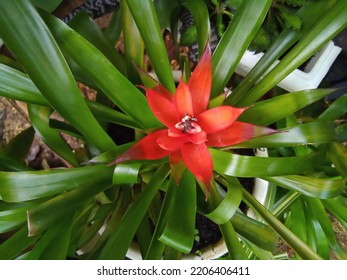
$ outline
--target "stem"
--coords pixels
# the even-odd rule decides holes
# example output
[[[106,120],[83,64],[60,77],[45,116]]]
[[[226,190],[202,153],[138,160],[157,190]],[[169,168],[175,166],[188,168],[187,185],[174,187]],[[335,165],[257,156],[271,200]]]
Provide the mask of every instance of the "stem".
[[[284,239],[287,243],[300,257],[304,259],[315,260],[321,260],[322,258],[315,252],[310,247],[294,234],[286,227],[271,213],[260,203],[248,192],[245,190],[243,190],[243,195],[245,203],[250,207],[252,207],[263,219],[265,221]]]

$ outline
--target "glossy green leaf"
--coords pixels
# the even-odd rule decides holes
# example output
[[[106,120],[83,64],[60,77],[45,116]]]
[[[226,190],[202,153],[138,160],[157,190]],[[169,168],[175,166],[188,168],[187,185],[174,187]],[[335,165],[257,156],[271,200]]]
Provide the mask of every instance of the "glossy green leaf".
[[[24,162],[25,159],[33,142],[35,134],[34,128],[30,127],[29,127],[20,133],[10,140],[8,144],[0,149],[0,155],[4,155],[9,157],[13,160],[18,160],[16,161],[25,163]],[[27,169],[29,168],[24,168]]]
[[[108,107],[99,103],[86,100],[86,102],[93,114],[98,120],[117,124],[126,126],[132,128],[136,129],[140,129],[142,127],[137,123],[132,119],[132,118],[125,114],[114,109]]]
[[[326,43],[347,26],[347,20],[346,16],[347,8],[347,2],[343,1],[337,1],[335,5],[330,9],[320,18],[318,22],[292,50],[252,89],[243,100],[237,103],[238,106],[247,106],[252,104],[272,88],[284,78],[308,59],[324,46],[325,42]]]
[[[64,0],[52,0],[48,1],[44,0],[30,0],[33,4],[36,7],[44,9],[49,12],[53,12],[59,5]]]
[[[235,104],[243,98],[247,94],[245,94],[271,66],[281,56],[292,47],[294,43],[298,41],[313,25],[316,21],[320,19],[323,13],[331,7],[337,0],[322,0],[320,1],[307,2],[298,10],[297,14],[303,22],[303,26],[300,30],[296,30],[289,28],[284,29],[279,35],[276,40],[265,53],[259,62],[251,70],[241,82],[233,91],[226,101],[229,104]]]
[[[343,250],[340,246],[338,242],[329,216],[325,209],[321,200],[313,198],[305,197],[305,200],[307,204],[307,207],[309,207],[311,212],[317,220],[317,221],[320,225],[325,235],[325,240],[328,241],[328,254],[326,258],[329,258],[329,242],[331,246],[336,255],[342,259],[346,259],[347,257],[347,252],[343,252]],[[317,241],[320,241],[319,237]]]
[[[86,185],[82,187],[65,192],[36,206],[31,208],[27,213],[29,233],[30,236],[36,235],[48,229],[61,220],[65,217],[73,215],[74,211],[81,208],[88,200],[92,199],[99,193],[105,190],[111,186],[110,180],[105,179],[102,181],[97,182],[99,183]]]
[[[157,75],[159,80],[172,94],[175,90],[175,85],[173,77],[171,72],[171,68],[167,53],[160,28],[158,19],[153,2],[152,0],[126,0],[127,3],[145,44],[145,46],[154,69]]]
[[[260,0],[258,1],[243,1],[235,16],[223,35],[212,57],[212,83],[211,96],[214,97],[222,93],[226,85],[237,66],[242,56],[248,47],[261,25],[270,6],[273,1],[267,0]]]
[[[246,191],[244,191],[244,198],[246,203],[256,211],[261,216],[263,220],[271,226],[288,244],[301,258],[305,259],[316,260],[320,260],[321,258],[317,253],[313,251],[310,247],[295,235],[287,228],[274,216],[260,203],[250,194]]]
[[[32,169],[30,168],[23,163],[21,163],[9,156],[1,155],[0,156],[0,170],[5,171],[27,171]],[[1,196],[1,190],[0,192],[0,198]]]
[[[98,258],[101,259],[124,259],[124,258],[138,227],[144,216],[149,206],[155,195],[162,185],[167,176],[169,172],[169,167],[165,165],[157,170],[157,171],[153,176],[150,182],[145,186],[143,190],[138,196],[134,202],[130,206],[115,230],[112,233],[108,241],[101,252]]]
[[[227,207],[226,203],[226,199],[227,199],[231,202],[230,198],[221,199],[224,195],[222,190],[219,190],[215,184],[216,183],[212,184],[209,194],[208,201],[210,208],[215,209],[210,213],[210,217],[215,218],[219,223],[220,221],[219,227],[223,237],[225,243],[228,250],[230,259],[247,259],[246,253],[234,228],[234,224],[228,220],[233,217],[237,222],[238,216],[234,215],[240,203],[240,199],[242,198],[242,187],[236,179],[230,177],[225,180],[224,185],[228,185],[228,194],[232,193],[231,186],[237,189],[236,194],[236,202],[237,206],[234,204]],[[216,217],[217,215],[223,208],[228,212],[220,217]],[[241,191],[241,196],[240,198],[239,191]]]
[[[2,64],[0,64],[0,95],[11,99],[18,100],[39,105],[49,106],[48,102],[41,94],[37,88],[29,78],[23,73],[17,70]],[[118,124],[127,126],[133,128],[140,128],[140,126],[127,115],[101,104],[89,100],[85,100],[89,108],[97,119],[104,121]]]
[[[312,153],[308,155],[292,157],[265,157],[243,156],[220,150],[210,149],[214,165],[214,169],[216,172],[230,176],[241,177],[253,177],[274,176],[296,174],[311,170],[315,167],[318,161],[324,158],[324,152]]]
[[[18,172],[0,172],[0,193],[4,201],[11,202],[18,202],[40,198],[49,196],[82,187],[91,186],[97,186],[98,184],[107,180],[111,183],[113,168],[102,165],[94,165],[96,166],[91,166],[67,169],[50,170]]]
[[[230,259],[237,260],[244,260],[248,259],[245,250],[241,245],[240,241],[237,235],[232,223],[229,222],[224,224],[220,225],[220,228],[227,247],[228,249]]]
[[[329,212],[333,214],[346,229],[347,227],[347,213],[346,209],[347,205],[347,199],[344,197],[340,196],[332,199],[323,200],[322,202]]]
[[[27,75],[23,73],[4,64],[0,64],[0,95],[8,98],[26,102],[38,104],[43,105],[48,105],[48,103],[38,90],[36,86],[30,80]]]
[[[217,224],[223,224],[229,221],[235,213],[237,209],[238,209],[242,199],[242,187],[239,182],[235,182],[235,178],[231,177],[227,177],[226,182],[226,186],[228,190],[225,196],[222,201],[218,205],[218,206],[209,213],[203,214],[208,218]]]
[[[210,38],[210,26],[209,15],[208,10],[206,4],[203,0],[182,0],[179,2],[183,5],[189,10],[192,15],[194,19],[194,23],[196,27],[197,31],[197,38],[199,51],[199,55],[201,55],[205,48],[206,44]]]
[[[128,61],[128,70],[130,67],[130,73],[134,74],[134,69],[132,63],[143,69],[144,65],[144,44],[138,29],[131,14],[129,9],[125,0],[121,0],[122,21],[123,41],[124,45],[125,55]]]
[[[327,155],[328,157],[334,165],[343,178],[347,179],[347,153],[346,148],[342,145],[338,143],[334,142],[331,143],[330,144],[329,142]]]
[[[283,130],[279,133],[274,134],[252,139],[242,143],[235,146],[240,147],[247,148],[278,147],[288,147],[300,145],[319,144],[328,143],[337,140],[337,136],[335,131],[335,127],[333,122],[311,122],[299,125]]]
[[[330,179],[325,179],[309,177],[297,175],[287,175],[289,176],[269,177],[264,177],[262,178],[278,185],[301,193],[308,196],[318,198],[324,199],[331,198],[338,196],[344,190],[345,186],[345,181],[337,179],[336,180]]]
[[[196,183],[195,178],[187,169],[183,175],[177,188],[168,218],[167,223],[162,234],[159,239],[160,241],[173,248],[185,254],[189,254],[192,248],[194,242],[196,211]]]
[[[51,104],[61,115],[84,135],[86,139],[101,151],[106,151],[116,146],[111,139],[101,127],[94,118],[83,100],[75,81],[52,35],[34,7],[28,2],[24,0],[4,2],[0,14],[0,23],[3,28],[0,29],[0,36],[26,70],[30,77]]]
[[[176,193],[177,185],[172,176],[171,175],[169,185],[164,198],[156,226],[153,234],[152,239],[147,252],[144,259],[147,260],[158,260],[162,259],[165,247],[165,244],[159,241],[159,237],[160,237],[167,223],[169,217],[169,213],[174,200],[174,196]]]
[[[30,246],[37,240],[41,237],[39,235],[32,237],[28,237],[28,230],[26,226],[25,226],[19,230],[15,233],[8,239],[1,244],[0,245],[0,260],[8,260],[16,258],[17,256]]]
[[[266,224],[264,223],[249,217],[242,213],[236,212],[234,216],[232,217],[231,221],[233,226],[238,234],[250,241],[264,250],[272,251],[276,248],[277,240],[278,236],[274,230]]]
[[[340,93],[345,93],[335,101],[324,111],[321,114],[318,118],[318,120],[323,121],[332,121],[337,119],[341,117],[346,113],[347,109],[347,98],[346,89],[341,89]]]
[[[94,81],[97,86],[124,112],[137,122],[143,128],[149,128],[158,127],[160,124],[151,111],[144,95],[109,62],[103,54],[78,34],[74,32],[62,22],[50,15],[42,13],[42,15],[58,43],[65,55],[69,57],[85,70],[84,74]],[[78,45],[78,50],[74,47]]]
[[[36,132],[47,145],[49,147],[55,152],[69,163],[75,166],[79,165],[77,160],[74,154],[71,149],[67,144],[61,137],[58,132],[51,128],[49,124],[50,116],[52,112],[52,108],[32,104],[28,104],[28,110],[30,119],[33,126]]]
[[[156,11],[160,25],[160,27],[162,30],[170,27],[170,19],[171,13],[178,5],[178,1],[174,0],[173,1],[161,0],[153,0],[154,3]]]
[[[122,28],[121,23],[121,10],[119,6],[114,10],[114,11],[113,15],[109,24],[104,33],[110,44],[115,45],[119,39],[121,32]]]
[[[127,74],[126,66],[124,58],[120,55],[104,34],[99,25],[94,21],[92,21],[87,13],[82,11],[76,15],[68,24],[69,26],[81,35],[86,39],[94,46],[104,54],[107,58],[123,75]]]
[[[139,171],[141,167],[141,164],[135,163],[123,163],[121,164],[117,164],[114,170],[113,179],[112,181],[114,185],[123,184],[132,184],[139,183],[140,181],[139,175]]]
[[[26,212],[27,210],[31,205],[27,203],[5,203],[7,202],[0,201],[0,233],[9,232],[7,231],[13,230],[26,223]]]
[[[323,98],[337,89],[316,89],[314,90],[307,90],[285,94],[269,99],[262,101],[256,103],[245,111],[239,118],[240,121],[248,122],[254,124],[266,126],[279,120],[291,114],[296,112],[305,107]]]
[[[35,244],[34,248],[27,253],[19,259],[36,260],[65,260],[66,258],[71,234],[72,226],[73,215],[69,215],[64,217],[52,227],[45,232],[40,240]]]

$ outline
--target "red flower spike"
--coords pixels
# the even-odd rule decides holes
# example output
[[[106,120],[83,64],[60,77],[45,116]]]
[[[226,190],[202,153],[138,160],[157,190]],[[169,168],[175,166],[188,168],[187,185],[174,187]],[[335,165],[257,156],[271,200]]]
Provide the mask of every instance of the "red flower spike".
[[[181,80],[180,84],[178,86],[176,91],[174,95],[174,100],[176,107],[177,112],[180,116],[184,117],[185,113],[186,114],[193,116],[193,110],[192,97],[188,86]]]
[[[167,134],[167,130],[158,130],[146,136],[125,152],[114,161],[110,165],[130,160],[139,160],[143,159],[148,160],[153,160],[162,158],[169,155],[170,151],[162,149],[157,142],[159,138]]]
[[[183,160],[188,169],[194,174],[196,178],[202,182],[205,186],[208,194],[210,186],[210,182],[212,178],[213,172],[213,164],[211,155],[205,143],[201,144],[184,144],[181,149],[182,155]]]
[[[245,108],[236,108],[229,106],[220,106],[208,110],[203,112],[197,116],[198,123],[206,133],[214,133],[223,130],[227,128],[234,123],[237,118],[247,109]]]
[[[255,138],[271,134],[278,133],[278,131],[265,127],[258,126],[247,123],[241,122],[234,122],[231,126],[224,130],[214,133],[208,135],[208,140],[206,144],[213,147],[223,147],[230,146]]]
[[[177,112],[175,105],[173,102],[173,96],[169,93],[168,92],[169,96],[163,91],[162,90],[158,91],[151,89],[144,89],[146,90],[146,94],[147,100],[152,111],[159,121],[163,123],[166,126],[173,126],[177,123],[178,119]]]
[[[185,168],[188,168],[198,180],[204,184],[208,193],[213,174],[213,161],[207,146],[218,147],[225,147],[237,144],[253,138],[278,132],[271,129],[237,121],[237,118],[248,108],[236,108],[229,106],[217,106],[207,110],[211,87],[211,48],[207,46],[187,85],[181,80],[173,96],[160,83],[151,89],[144,88],[149,105],[154,114],[167,128],[149,134],[116,159],[113,163],[118,163],[123,161],[144,159],[149,160],[158,159],[169,155],[172,175],[178,184]]]
[[[194,112],[195,116],[206,110],[209,102],[212,82],[212,67],[211,50],[209,44],[207,44],[204,52],[200,58],[199,62],[195,68],[188,82],[188,86],[191,92],[193,102]]]

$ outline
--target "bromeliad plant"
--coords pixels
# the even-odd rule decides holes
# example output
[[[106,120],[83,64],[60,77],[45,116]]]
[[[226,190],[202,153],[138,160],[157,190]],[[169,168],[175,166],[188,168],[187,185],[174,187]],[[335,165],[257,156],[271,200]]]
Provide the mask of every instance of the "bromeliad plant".
[[[226,29],[212,57],[207,42],[210,35],[209,13],[205,2],[201,0],[180,1],[122,0],[120,9],[116,10],[109,27],[104,32],[84,14],[80,14],[67,25],[49,13],[54,7],[48,7],[41,1],[1,1],[0,18],[0,36],[15,57],[16,61],[0,56],[0,94],[9,98],[26,102],[32,127],[19,135],[7,146],[1,149],[0,196],[0,233],[11,233],[0,245],[0,259],[124,259],[131,244],[136,241],[144,259],[178,259],[191,252],[195,235],[195,219],[197,212],[218,224],[228,251],[224,257],[228,259],[273,259],[279,236],[294,250],[296,259],[328,259],[332,251],[337,258],[347,258],[337,239],[328,212],[346,228],[346,152],[343,144],[346,139],[346,127],[344,120],[346,97],[342,96],[328,107],[322,100],[337,89],[309,89],[301,92],[285,93],[275,87],[278,82],[309,58],[347,25],[347,1],[309,1],[296,12],[302,19],[302,29],[285,28],[255,68],[241,81],[231,78],[240,59],[259,29],[272,3],[270,0],[242,1],[232,21]],[[176,88],[160,27],[167,27],[165,20],[171,16],[171,32],[176,35],[178,11],[183,5],[190,10],[195,20],[201,57],[190,78],[188,70]],[[66,168],[34,171],[24,164],[23,159],[33,138],[34,130],[48,146],[67,162]],[[240,178],[257,178],[270,182],[265,203],[261,204],[240,184]],[[136,142],[117,145],[119,139],[110,137],[110,123],[134,129]],[[72,135],[84,142],[84,154],[74,152],[60,137],[61,132]],[[83,99],[75,81],[80,81],[97,91],[96,102]],[[159,81],[155,82],[141,71],[137,72],[133,65],[146,70],[143,57],[145,49]],[[266,147],[269,157],[243,156],[239,151]],[[125,52],[122,56],[113,47],[121,31],[123,35]],[[258,219],[248,217],[239,208],[242,201],[257,213]],[[64,122],[50,119],[54,110],[64,118]],[[269,72],[269,66],[285,53],[280,63]],[[222,93],[231,81],[232,91],[229,95]]]
[[[145,137],[120,156],[113,163],[119,163],[127,160],[146,159],[150,160],[163,158],[169,155],[172,168],[172,173],[178,183],[182,172],[182,161],[194,176],[202,182],[206,188],[207,195],[213,175],[213,163],[208,147],[228,147],[248,140],[257,137],[274,133],[275,131],[265,127],[261,127],[246,123],[235,121],[247,108],[237,108],[230,106],[219,106],[207,109],[210,98],[211,84],[211,52],[208,45],[187,84],[181,80],[173,95],[160,84],[154,89],[145,89],[148,102],[153,113],[168,129],[157,130]]]

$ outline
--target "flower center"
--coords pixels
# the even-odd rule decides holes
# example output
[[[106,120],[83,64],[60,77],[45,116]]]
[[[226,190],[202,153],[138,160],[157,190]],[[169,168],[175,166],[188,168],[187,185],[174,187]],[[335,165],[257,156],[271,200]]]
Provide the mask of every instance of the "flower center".
[[[195,134],[201,132],[201,128],[197,123],[196,124],[197,120],[194,116],[192,117],[185,113],[181,121],[175,125],[176,128],[184,132],[185,133],[191,134]]]

